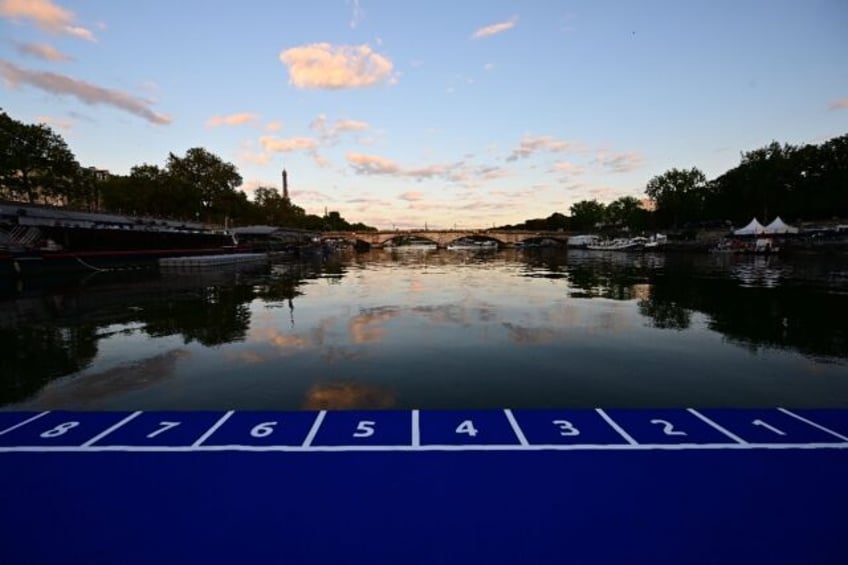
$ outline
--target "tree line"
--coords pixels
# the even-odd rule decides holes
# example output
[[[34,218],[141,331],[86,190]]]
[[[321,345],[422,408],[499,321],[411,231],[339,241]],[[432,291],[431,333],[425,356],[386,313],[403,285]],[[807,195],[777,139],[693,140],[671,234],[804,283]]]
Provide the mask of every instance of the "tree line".
[[[745,224],[754,216],[765,223],[780,215],[786,222],[817,221],[830,221],[848,217],[848,134],[821,143],[798,146],[773,142],[764,147],[743,153],[739,164],[711,181],[699,168],[681,169],[673,168],[650,179],[644,191],[652,205],[646,208],[638,198],[627,195],[607,204],[592,200],[583,200],[570,206],[570,217],[556,212],[547,218],[528,220],[522,224],[503,227],[519,229],[586,231],[627,227],[631,232],[664,229],[693,229]]]
[[[12,118],[0,109],[0,198],[16,201],[64,206],[91,211],[99,211],[220,224],[241,225],[264,224],[316,230],[339,230],[372,231],[377,229],[360,223],[350,224],[335,210],[321,216],[310,214],[281,195],[275,187],[258,187],[253,200],[249,200],[245,192],[237,189],[243,182],[236,166],[201,147],[190,148],[182,157],[170,152],[163,167],[146,163],[132,167],[128,175],[102,174],[95,169],[81,167],[63,138],[45,124],[25,124]]]

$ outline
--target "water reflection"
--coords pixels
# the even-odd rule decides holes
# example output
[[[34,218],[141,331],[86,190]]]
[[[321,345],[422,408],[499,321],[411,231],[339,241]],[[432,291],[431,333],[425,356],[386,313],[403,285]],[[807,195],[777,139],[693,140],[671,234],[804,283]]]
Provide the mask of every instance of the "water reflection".
[[[837,256],[778,258],[609,253],[539,249],[523,252],[381,251],[252,269],[197,273],[116,275],[32,281],[5,286],[0,304],[0,405],[35,407],[154,408],[158,407],[239,408],[469,407],[628,404],[699,404],[747,405],[772,402],[848,404],[848,379],[838,377],[848,358],[848,330],[840,313],[848,311],[848,258]],[[774,375],[778,381],[751,381],[751,375]],[[807,360],[785,356],[784,352],[805,355]]]

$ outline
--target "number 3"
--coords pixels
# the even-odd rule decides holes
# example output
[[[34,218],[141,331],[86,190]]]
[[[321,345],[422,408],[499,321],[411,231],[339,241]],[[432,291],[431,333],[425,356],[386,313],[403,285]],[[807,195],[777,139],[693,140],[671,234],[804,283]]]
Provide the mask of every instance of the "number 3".
[[[575,436],[579,435],[579,431],[571,422],[564,420],[553,420],[553,424],[559,428],[561,436]]]

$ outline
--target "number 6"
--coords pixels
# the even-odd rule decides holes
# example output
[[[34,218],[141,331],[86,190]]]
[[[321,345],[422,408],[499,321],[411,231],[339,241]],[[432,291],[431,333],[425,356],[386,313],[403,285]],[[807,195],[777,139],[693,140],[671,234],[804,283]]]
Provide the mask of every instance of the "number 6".
[[[278,423],[275,421],[270,421],[261,423],[252,428],[250,434],[252,437],[259,438],[267,437],[269,435],[274,432],[274,426]]]

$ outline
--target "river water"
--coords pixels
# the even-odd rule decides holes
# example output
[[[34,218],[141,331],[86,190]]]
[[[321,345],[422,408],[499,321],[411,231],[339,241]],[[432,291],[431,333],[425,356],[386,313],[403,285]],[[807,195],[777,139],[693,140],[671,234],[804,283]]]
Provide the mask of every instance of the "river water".
[[[818,255],[783,257],[612,253],[554,250],[477,252],[400,249],[340,255],[249,270],[218,269],[207,273],[93,274],[75,278],[4,281],[0,287],[0,407],[10,409],[162,410],[251,409],[642,407],[848,407],[848,256]]]

